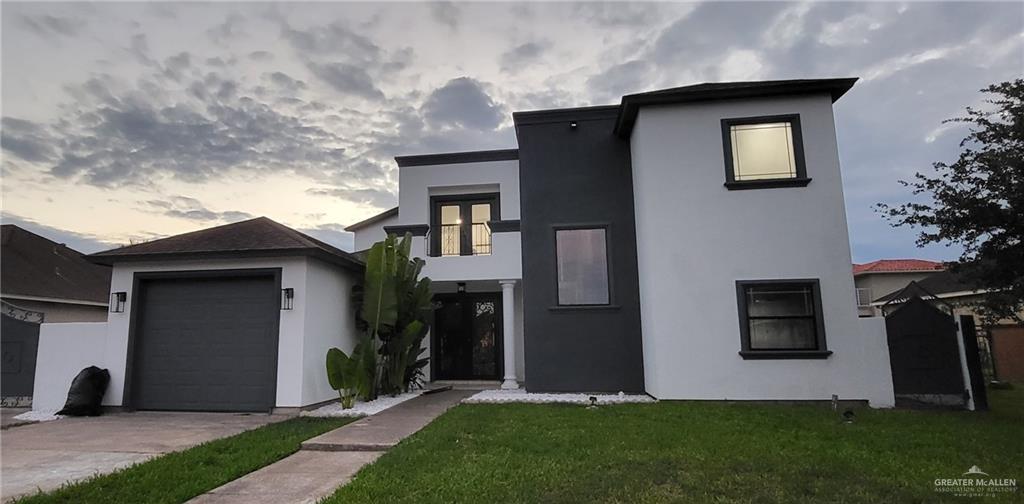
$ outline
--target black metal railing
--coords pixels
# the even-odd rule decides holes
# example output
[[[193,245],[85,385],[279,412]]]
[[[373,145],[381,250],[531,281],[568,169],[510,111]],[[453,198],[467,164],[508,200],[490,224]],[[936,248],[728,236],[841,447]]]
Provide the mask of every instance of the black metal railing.
[[[469,249],[464,252],[463,247],[464,242],[463,237],[464,230],[462,224],[444,224],[440,226],[440,235],[438,240],[439,248],[434,255],[439,256],[480,255],[490,255],[492,251],[492,244],[491,231],[487,223],[478,223],[470,225],[470,232]]]

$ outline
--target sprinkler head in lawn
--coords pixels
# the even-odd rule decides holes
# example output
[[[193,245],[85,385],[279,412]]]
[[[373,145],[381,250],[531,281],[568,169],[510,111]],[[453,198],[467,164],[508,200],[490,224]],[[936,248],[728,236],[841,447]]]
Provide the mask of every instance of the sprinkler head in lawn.
[[[854,423],[855,417],[855,413],[851,410],[846,410],[842,415],[842,421],[846,424],[850,424]]]
[[[595,396],[589,396],[589,399],[590,403],[587,407],[587,409],[595,409],[597,406],[597,397]]]

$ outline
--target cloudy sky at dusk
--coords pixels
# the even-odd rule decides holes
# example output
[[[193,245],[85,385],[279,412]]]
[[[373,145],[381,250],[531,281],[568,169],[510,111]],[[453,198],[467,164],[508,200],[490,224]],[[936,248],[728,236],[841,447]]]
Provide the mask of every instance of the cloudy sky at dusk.
[[[3,218],[87,252],[263,215],[348,248],[352,238],[341,228],[397,204],[397,155],[515,147],[511,111],[617,103],[622,94],[710,81],[860,76],[861,80],[835,107],[853,256],[858,262],[885,257],[952,258],[956,252],[942,247],[915,250],[913,230],[893,230],[871,209],[875,202],[899,202],[911,197],[896,181],[941,160],[954,160],[964,129],[941,122],[982,99],[979,88],[1024,74],[1024,6],[1020,3],[726,3],[704,4],[545,3],[315,4],[188,3],[2,4],[2,159]]]

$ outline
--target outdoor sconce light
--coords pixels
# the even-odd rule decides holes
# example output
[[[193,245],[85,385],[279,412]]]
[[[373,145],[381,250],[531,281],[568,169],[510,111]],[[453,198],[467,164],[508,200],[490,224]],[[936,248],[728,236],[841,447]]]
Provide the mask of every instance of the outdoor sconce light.
[[[123,313],[125,306],[127,294],[126,292],[115,292],[111,294],[110,312],[117,313]]]
[[[569,125],[571,129],[575,129],[579,126],[578,125],[577,121],[571,121],[569,124]]]
[[[282,288],[281,309],[284,310],[293,310],[294,292],[294,288]]]
[[[457,285],[457,292],[461,294],[466,292],[466,283],[464,282],[459,282]]]

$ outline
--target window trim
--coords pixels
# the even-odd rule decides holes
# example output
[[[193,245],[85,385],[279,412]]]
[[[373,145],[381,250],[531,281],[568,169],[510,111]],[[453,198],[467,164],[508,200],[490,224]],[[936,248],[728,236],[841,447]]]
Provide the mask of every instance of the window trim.
[[[440,195],[430,196],[430,239],[429,257],[441,257],[440,244],[441,233],[440,216],[440,207],[444,204],[459,204],[461,216],[461,206],[484,203],[491,204],[491,221],[500,220],[500,193],[496,192],[488,193],[475,193]],[[471,235],[467,237],[465,233],[461,233],[460,252],[459,256],[444,256],[451,257],[473,256],[472,250]]]
[[[733,118],[725,118],[721,120],[721,124],[723,144],[724,164],[726,175],[725,187],[730,190],[755,189],[789,187],[805,187],[813,180],[807,176],[801,125],[799,114],[774,115]],[[796,174],[796,178],[785,178],[739,181],[735,179],[731,135],[731,126],[771,123],[776,122],[789,122],[791,126]]]
[[[552,311],[595,310],[614,310],[620,308],[615,302],[611,244],[612,240],[611,226],[609,222],[594,222],[590,223],[554,224],[551,232],[553,251],[552,256],[554,269],[553,282],[554,304],[548,308]],[[608,299],[607,303],[595,304],[562,304],[559,295],[558,281],[559,277],[557,241],[557,235],[559,231],[583,230],[592,230],[594,229],[603,229],[605,233],[605,245]]]
[[[819,279],[782,279],[760,280],[736,280],[737,306],[737,312],[739,323],[741,348],[739,355],[744,359],[827,359],[832,353],[827,347]],[[746,292],[747,288],[760,285],[784,286],[789,285],[811,288],[814,311],[816,348],[812,349],[752,349],[750,343],[750,334]]]

